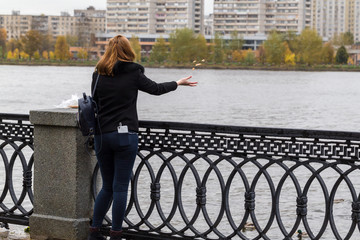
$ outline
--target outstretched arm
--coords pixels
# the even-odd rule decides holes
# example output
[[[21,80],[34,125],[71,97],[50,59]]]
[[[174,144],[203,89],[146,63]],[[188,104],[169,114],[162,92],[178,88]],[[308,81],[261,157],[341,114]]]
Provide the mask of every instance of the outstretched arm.
[[[192,78],[192,76],[188,76],[190,77],[186,77],[181,79],[177,81],[176,80],[177,85],[191,86],[192,87],[197,86],[197,83],[199,82],[192,82],[188,80]]]

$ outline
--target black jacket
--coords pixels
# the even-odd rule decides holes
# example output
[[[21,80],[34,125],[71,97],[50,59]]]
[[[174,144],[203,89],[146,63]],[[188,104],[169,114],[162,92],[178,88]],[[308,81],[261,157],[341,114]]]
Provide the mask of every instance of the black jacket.
[[[174,90],[178,87],[176,82],[157,83],[147,78],[144,74],[144,69],[141,65],[131,62],[124,62],[118,61],[114,66],[113,70],[114,76],[100,75],[97,87],[94,95],[94,99],[97,104],[98,110],[98,118],[100,125],[97,129],[96,134],[111,132],[116,130],[120,122],[124,125],[128,126],[129,131],[138,132],[138,120],[136,104],[139,90],[146,92],[153,95],[160,95]],[[94,72],[92,82],[91,91],[93,91],[97,76],[97,72]]]

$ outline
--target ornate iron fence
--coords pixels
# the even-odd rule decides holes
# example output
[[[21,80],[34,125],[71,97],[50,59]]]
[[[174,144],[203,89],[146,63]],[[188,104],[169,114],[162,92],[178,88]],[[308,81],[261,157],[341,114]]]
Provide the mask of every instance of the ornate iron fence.
[[[33,211],[32,172],[34,159],[33,158],[33,126],[30,124],[28,115],[7,114],[0,114],[0,154],[1,158],[0,163],[0,222],[7,223],[5,224],[12,223],[22,225],[28,225],[29,217]]]
[[[240,127],[141,121],[139,136],[140,141],[137,161],[132,179],[125,225],[125,235],[135,239],[286,239],[307,237],[311,239],[355,239],[359,236],[360,220],[360,179],[359,175],[360,133]],[[26,225],[32,212],[33,127],[28,121],[28,115],[16,115],[0,114],[0,121],[0,189],[0,222],[12,223]],[[93,179],[94,195],[100,182],[97,168],[95,168]],[[106,226],[112,223],[108,216]]]
[[[126,214],[126,232],[128,236],[140,234],[159,239],[287,239],[308,237],[312,239],[354,239],[359,236],[360,218],[360,203],[359,194],[360,188],[359,157],[360,133],[259,128],[156,122],[140,122],[138,163],[134,169],[128,206]],[[94,192],[98,192],[98,169],[95,169],[93,181]],[[111,219],[107,216],[107,225],[111,225]]]

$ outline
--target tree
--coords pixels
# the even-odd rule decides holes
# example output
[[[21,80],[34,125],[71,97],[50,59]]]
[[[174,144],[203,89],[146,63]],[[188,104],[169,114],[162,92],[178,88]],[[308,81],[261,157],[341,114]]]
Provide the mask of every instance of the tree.
[[[252,65],[256,63],[256,59],[255,54],[252,50],[253,49],[249,49],[247,50],[246,50],[244,59],[244,63],[247,65]]]
[[[130,43],[135,52],[136,55],[135,60],[137,62],[141,62],[141,46],[139,40],[139,38],[137,36],[133,35],[132,36],[130,40]]]
[[[13,52],[13,58],[15,59],[19,59],[20,58],[20,54],[19,49],[16,48]]]
[[[6,45],[6,49],[10,51],[14,51],[17,47],[19,50],[19,51],[23,51],[24,50],[22,41],[21,40],[13,39],[13,38],[9,40]]]
[[[41,52],[45,51],[49,51],[54,49],[55,41],[54,43],[53,37],[49,34],[42,34],[41,37],[42,41],[41,46]]]
[[[273,31],[268,35],[268,39],[264,42],[265,53],[266,55],[266,59],[268,63],[276,64],[280,64],[283,62],[284,58],[285,50],[286,50],[284,44],[283,45],[283,40],[281,35],[275,31]]]
[[[23,51],[21,51],[20,54],[20,58],[24,60],[28,60],[30,58],[29,54],[28,54]]]
[[[197,35],[194,40],[193,45],[194,49],[196,49],[196,51],[193,58],[195,60],[200,61],[203,59],[207,59],[208,57],[208,50],[207,43],[205,37],[201,34],[197,34]]]
[[[51,51],[50,50],[49,55],[50,60],[55,60],[55,55],[53,51]]]
[[[29,30],[25,35],[22,40],[24,44],[24,51],[31,56],[37,51],[41,50],[42,40],[42,36],[39,31],[35,30]]]
[[[287,42],[284,42],[285,50],[286,48],[285,52],[285,56],[284,60],[285,64],[290,65],[295,65],[295,55],[290,49]]]
[[[232,59],[232,55],[234,51],[239,50],[237,51],[241,51],[244,43],[242,36],[239,37],[239,35],[237,31],[233,31],[235,32],[232,32],[230,37],[231,37],[228,44],[223,44],[223,49],[226,53],[228,59]]]
[[[71,46],[79,46],[78,36],[72,35],[67,34],[65,38],[66,38],[66,42]]]
[[[231,38],[229,44],[229,50],[230,48],[231,52],[237,50],[241,50],[244,43],[244,41],[241,35],[240,38],[237,31],[231,33]]]
[[[161,37],[157,39],[152,49],[152,51],[150,55],[150,60],[158,63],[162,63],[167,60],[169,54],[168,53],[168,47],[164,38],[162,37]]]
[[[284,39],[286,42],[290,51],[297,54],[299,46],[298,41],[298,37],[296,33],[296,31],[290,30],[286,32],[284,36]]]
[[[47,51],[43,51],[42,54],[42,58],[46,60],[48,60],[49,59],[49,55]]]
[[[265,49],[262,45],[259,48],[258,46],[257,54],[258,62],[262,64],[264,64],[266,60]]]
[[[215,63],[222,63],[224,59],[223,42],[223,40],[221,36],[217,33],[216,32],[214,40],[214,44],[213,59]]]
[[[339,46],[346,45],[352,45],[354,42],[354,37],[353,33],[349,32],[341,33],[342,34],[335,33],[332,39],[331,40],[332,44],[335,45]]]
[[[40,60],[40,55],[39,51],[35,51],[33,55],[33,58],[36,60]]]
[[[347,52],[345,47],[343,46],[341,46],[337,51],[335,59],[337,64],[343,64],[347,63],[349,56]]]
[[[55,53],[56,59],[61,60],[68,60],[70,55],[69,52],[69,45],[67,44],[65,36],[58,36],[56,41],[55,48]]]
[[[195,40],[195,36],[194,31],[188,28],[184,28],[182,29],[176,29],[175,32],[171,33],[170,36],[169,40],[170,44],[170,57],[172,61],[179,63],[188,63],[193,61],[196,57],[197,49],[191,44],[193,44]]]
[[[354,37],[353,32],[352,34],[349,30],[348,32],[342,33],[341,36],[342,41],[342,45],[350,45],[354,44]]]
[[[334,54],[335,52],[331,42],[328,42],[324,44],[321,51],[321,62],[326,64],[330,64],[333,63],[334,58]]]
[[[8,51],[7,56],[8,61],[9,60],[13,60],[13,55],[12,51]]]
[[[304,29],[298,38],[298,42],[300,47],[298,53],[298,54],[303,62],[309,65],[315,64],[320,62],[321,53],[322,45],[322,38],[318,35],[316,31],[311,29]]]
[[[234,62],[238,62],[242,61],[244,57],[243,56],[240,50],[236,50],[232,52],[232,59]]]
[[[86,49],[82,48],[78,51],[77,58],[78,56],[78,59],[86,60],[88,57],[88,51],[87,53]]]
[[[6,51],[6,47],[7,33],[5,28],[0,28],[0,45],[1,51],[0,58],[3,58],[3,55]]]

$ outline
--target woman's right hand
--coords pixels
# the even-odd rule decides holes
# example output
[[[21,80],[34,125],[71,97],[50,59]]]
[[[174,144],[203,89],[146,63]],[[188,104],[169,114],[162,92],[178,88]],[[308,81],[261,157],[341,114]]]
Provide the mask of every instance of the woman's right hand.
[[[188,76],[190,77],[186,77],[181,79],[177,81],[176,81],[179,87],[181,85],[194,87],[195,85],[196,87],[198,82],[192,82],[188,80],[192,78],[192,76]]]

